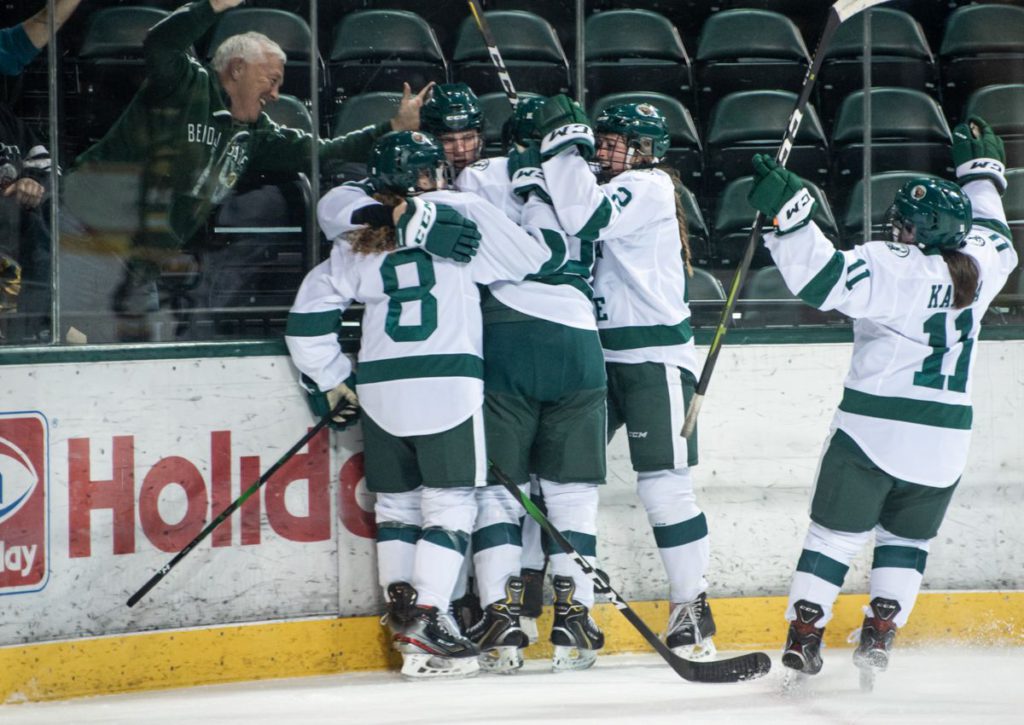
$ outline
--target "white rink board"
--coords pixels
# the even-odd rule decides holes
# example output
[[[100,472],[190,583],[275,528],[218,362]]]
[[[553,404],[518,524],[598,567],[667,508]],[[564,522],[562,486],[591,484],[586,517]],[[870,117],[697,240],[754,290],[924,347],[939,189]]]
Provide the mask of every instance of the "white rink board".
[[[370,509],[373,503],[359,480],[359,430],[331,434],[302,452],[305,468],[284,471],[176,567],[134,609],[126,608],[125,600],[196,533],[242,491],[241,468],[247,472],[246,487],[298,439],[313,421],[286,357],[243,357],[178,360],[4,366],[0,384],[5,421],[32,410],[46,423],[48,435],[48,576],[39,590],[0,595],[0,645],[173,628],[329,615],[364,615],[378,610]],[[734,345],[723,350],[703,408],[700,429],[701,465],[694,470],[699,500],[708,516],[712,541],[711,594],[718,597],[782,594],[787,590],[806,527],[808,492],[849,358],[849,344],[828,345]],[[969,466],[929,558],[925,589],[1024,589],[1024,543],[1018,528],[1024,472],[1024,341],[981,343],[975,381],[975,437]],[[598,551],[601,565],[627,600],[658,599],[666,595],[661,566],[645,516],[637,501],[624,436],[618,435],[609,449],[609,485],[603,488]],[[870,550],[851,568],[845,592],[864,591]],[[0,520],[0,543],[12,538],[11,520]]]

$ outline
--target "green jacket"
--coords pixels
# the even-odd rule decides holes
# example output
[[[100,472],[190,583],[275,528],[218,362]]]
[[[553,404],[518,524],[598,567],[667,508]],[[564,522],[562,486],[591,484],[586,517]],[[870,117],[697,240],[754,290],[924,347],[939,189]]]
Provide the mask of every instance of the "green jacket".
[[[178,248],[187,242],[225,198],[246,171],[308,172],[313,139],[309,133],[276,125],[264,112],[254,124],[233,121],[229,109],[230,101],[215,72],[199,63],[191,53],[191,46],[214,25],[218,17],[207,0],[199,0],[182,7],[152,28],[144,44],[148,78],[105,137],[79,156],[71,173],[92,172],[138,174],[138,184],[125,184],[119,188],[138,189],[139,202],[120,206],[138,209],[136,245]],[[366,162],[374,139],[391,129],[387,121],[333,139],[317,141],[321,160]],[[92,204],[89,182],[68,185],[67,206],[74,215],[76,205]],[[124,229],[125,220],[118,220],[117,226]]]

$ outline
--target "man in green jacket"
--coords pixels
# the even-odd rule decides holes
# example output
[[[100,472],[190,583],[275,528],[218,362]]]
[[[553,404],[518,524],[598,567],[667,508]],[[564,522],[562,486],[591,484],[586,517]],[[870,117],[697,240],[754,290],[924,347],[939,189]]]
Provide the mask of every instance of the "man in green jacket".
[[[198,0],[182,7],[152,28],[144,44],[148,78],[109,132],[77,159],[64,185],[59,294],[64,321],[62,332],[72,341],[154,340],[152,325],[139,321],[159,310],[155,282],[161,270],[203,226],[245,172],[308,172],[314,143],[310,133],[277,125],[263,111],[266,104],[278,100],[286,56],[279,46],[261,33],[244,33],[227,38],[215,52],[210,68],[200,64],[191,53],[191,47],[215,24],[219,13],[241,4],[242,0]],[[319,159],[364,162],[376,137],[393,130],[416,130],[426,88],[414,96],[406,83],[401,107],[394,118],[333,139],[317,141]]]

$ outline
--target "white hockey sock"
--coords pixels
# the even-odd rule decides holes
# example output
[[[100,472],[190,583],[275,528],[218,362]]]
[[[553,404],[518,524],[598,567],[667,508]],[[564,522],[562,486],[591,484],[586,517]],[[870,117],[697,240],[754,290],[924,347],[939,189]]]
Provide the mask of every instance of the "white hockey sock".
[[[875,529],[876,537],[870,581],[869,601],[879,597],[895,600],[900,604],[900,610],[893,620],[897,627],[905,626],[913,609],[920,589],[930,544],[930,540],[914,540],[896,536],[878,525]]]
[[[522,568],[538,570],[544,570],[545,556],[542,544],[542,530],[539,524],[530,516],[526,514],[522,526]],[[530,480],[530,494],[532,498],[536,499],[541,497],[539,480],[532,474]]]
[[[475,489],[461,488],[423,488],[421,507],[423,515],[423,532],[416,548],[415,566],[412,583],[418,594],[418,603],[425,606],[433,606],[443,611],[448,609],[455,584],[462,566],[476,512]]]
[[[710,549],[706,519],[696,502],[691,476],[688,468],[638,473],[638,495],[646,510],[670,584],[670,602],[678,603],[691,601],[707,589],[706,574],[710,558]]]
[[[401,581],[412,583],[417,542],[421,536],[422,518],[420,506],[421,493],[419,489],[410,492],[377,494],[375,506],[375,518],[377,526],[377,560],[379,583],[386,597],[388,584]]]
[[[553,525],[587,561],[593,564],[596,556],[596,526],[598,502],[598,488],[596,484],[578,483],[557,483],[540,479],[549,519]],[[574,599],[592,609],[594,602],[593,582],[567,554],[563,554],[554,542],[549,552],[552,575],[572,577],[576,588]]]
[[[817,625],[823,627],[831,619],[833,605],[841,588],[851,560],[859,552],[870,536],[870,531],[854,533],[836,531],[812,522],[808,530],[803,549],[791,585],[785,617],[790,621],[796,618],[794,602],[804,600],[820,605],[825,615]]]
[[[523,506],[502,486],[488,486],[476,489],[478,509],[476,525],[472,538],[473,558],[476,575],[476,582],[482,608],[505,597],[505,586],[509,576],[518,576],[521,568],[522,534],[520,522]],[[528,484],[524,484],[519,488],[525,492]]]

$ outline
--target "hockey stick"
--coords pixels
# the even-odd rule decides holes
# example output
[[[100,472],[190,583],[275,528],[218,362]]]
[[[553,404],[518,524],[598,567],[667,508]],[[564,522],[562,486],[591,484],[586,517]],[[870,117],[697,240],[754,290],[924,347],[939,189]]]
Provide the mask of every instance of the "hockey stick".
[[[155,586],[186,556],[207,536],[233,513],[279,469],[310,441],[320,430],[330,423],[333,416],[339,412],[348,404],[343,398],[332,411],[322,418],[290,449],[254,483],[229,505],[193,539],[166,564],[162,567],[137,591],[127,601],[127,606],[132,607],[140,600]]]
[[[771,661],[764,652],[755,652],[723,660],[708,662],[697,662],[684,659],[673,653],[611,586],[607,578],[588,563],[531,500],[498,466],[491,462],[490,470],[498,481],[520,502],[527,512],[556,543],[563,552],[571,558],[593,582],[596,588],[600,588],[622,614],[679,676],[690,681],[708,683],[728,683],[758,678],[770,671]]]
[[[518,103],[518,97],[508,72],[485,17],[478,7],[476,0],[467,0],[471,12],[487,48],[490,59],[498,74],[499,80],[511,106],[514,110]]]
[[[739,293],[748,271],[761,233],[761,227],[765,220],[763,214],[759,210],[754,219],[750,237],[743,256],[736,270],[721,317],[710,346],[695,393],[690,403],[680,435],[687,438],[692,433],[718,357],[724,337],[730,324]],[[833,35],[840,24],[854,15],[887,0],[839,0],[830,9],[826,23],[794,108],[788,122],[784,138],[774,158],[780,166],[785,166],[793,146],[808,101]]]

